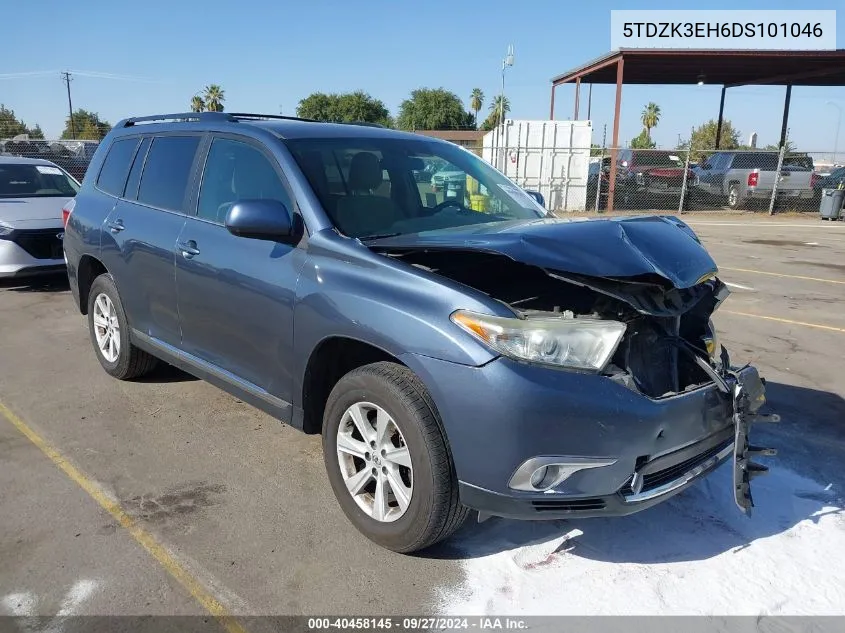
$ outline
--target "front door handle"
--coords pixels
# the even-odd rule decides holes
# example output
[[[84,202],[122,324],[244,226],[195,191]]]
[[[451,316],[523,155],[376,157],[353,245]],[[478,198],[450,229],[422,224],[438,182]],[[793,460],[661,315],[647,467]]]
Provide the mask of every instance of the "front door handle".
[[[114,234],[119,233],[125,229],[122,219],[118,219],[114,221],[107,223],[109,230]]]
[[[177,247],[185,258],[189,259],[201,253],[199,249],[198,249],[195,240],[190,240],[186,242],[178,242]]]

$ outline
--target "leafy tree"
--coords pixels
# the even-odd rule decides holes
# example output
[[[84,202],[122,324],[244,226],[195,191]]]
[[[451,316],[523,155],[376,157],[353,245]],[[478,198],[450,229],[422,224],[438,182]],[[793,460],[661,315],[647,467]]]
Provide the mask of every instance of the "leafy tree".
[[[658,124],[661,114],[661,109],[655,102],[649,102],[644,108],[641,114],[641,119],[644,129],[646,138],[650,141],[650,131]]]
[[[205,102],[201,96],[195,95],[191,100],[191,112],[203,112],[205,109]]]
[[[9,138],[23,134],[27,134],[32,138],[43,138],[43,133],[39,125],[36,124],[33,128],[29,128],[23,121],[18,119],[13,110],[6,108],[4,104],[0,104],[0,138]]]
[[[716,141],[717,121],[712,119],[693,130],[691,140],[682,141],[677,149],[684,150],[691,148],[692,152],[691,160],[695,162],[699,161],[715,149]],[[740,131],[734,128],[730,120],[723,120],[720,138],[719,148],[725,150],[740,149]]]
[[[391,127],[392,122],[389,112],[382,101],[374,98],[364,91],[356,91],[351,93],[335,94],[328,94],[320,92],[314,93],[303,99],[299,102],[296,112],[299,117],[312,119],[320,121],[342,123],[358,122],[375,123]]]
[[[65,128],[61,135],[61,139],[100,140],[110,131],[112,126],[107,122],[100,119],[97,113],[88,111],[80,108],[73,112],[73,126],[71,126],[71,121],[70,116],[66,118]]]
[[[225,92],[220,85],[214,84],[210,84],[204,88],[202,100],[204,101],[206,110],[210,112],[222,112],[224,109],[223,103],[225,100]]]
[[[398,128],[406,130],[420,130],[473,129],[473,118],[472,113],[466,112],[460,99],[453,93],[442,88],[421,88],[412,91],[410,97],[401,103],[397,120]]]
[[[633,138],[630,142],[630,147],[634,149],[653,149],[657,146],[655,142],[651,140],[647,129],[643,129],[639,135]]]
[[[470,100],[470,107],[474,114],[474,122],[477,127],[478,125],[478,113],[483,106],[484,98],[484,94],[480,88],[474,88],[471,93]]]

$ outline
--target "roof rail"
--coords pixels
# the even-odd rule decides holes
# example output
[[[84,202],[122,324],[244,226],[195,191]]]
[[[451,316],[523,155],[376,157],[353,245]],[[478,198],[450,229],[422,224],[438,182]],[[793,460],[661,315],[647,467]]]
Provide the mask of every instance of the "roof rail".
[[[387,127],[379,123],[360,121],[353,121],[351,122],[345,122],[345,124],[370,127],[383,128]]]
[[[169,122],[183,122],[214,121],[236,122],[240,120],[292,120],[310,122],[317,122],[317,120],[291,116],[249,113],[215,112],[190,112],[184,113],[164,114],[129,118],[122,121],[119,125],[123,127],[129,127],[139,124],[145,124]]]
[[[290,120],[310,122],[319,122],[313,119],[292,116],[251,113],[226,113],[234,119],[251,119]]]
[[[166,114],[129,118],[123,121],[123,127],[130,127],[140,123],[146,123],[144,124],[174,121],[179,121],[186,122],[208,120],[232,120],[228,113],[218,112],[192,112],[190,113],[184,113]]]

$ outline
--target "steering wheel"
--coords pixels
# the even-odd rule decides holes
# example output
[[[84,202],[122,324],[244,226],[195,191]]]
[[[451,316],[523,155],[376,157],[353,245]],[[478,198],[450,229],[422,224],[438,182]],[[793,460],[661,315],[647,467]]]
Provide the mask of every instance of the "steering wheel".
[[[456,198],[446,198],[440,203],[431,208],[430,209],[428,214],[431,215],[438,213],[444,209],[450,207],[450,206],[458,208],[460,210],[469,210]]]

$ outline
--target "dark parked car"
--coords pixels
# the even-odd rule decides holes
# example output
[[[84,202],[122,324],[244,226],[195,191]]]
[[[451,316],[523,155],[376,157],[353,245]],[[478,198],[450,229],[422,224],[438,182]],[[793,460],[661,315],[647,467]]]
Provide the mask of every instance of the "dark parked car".
[[[667,216],[570,222],[547,215],[534,199],[479,158],[449,142],[386,129],[226,113],[202,113],[128,119],[116,124],[97,152],[78,196],[65,207],[65,246],[71,290],[88,323],[94,350],[104,370],[120,380],[147,374],[160,359],[199,376],[307,433],[321,433],[328,479],[346,516],[363,534],[383,546],[403,553],[421,549],[449,536],[470,512],[524,519],[626,515],[664,501],[728,459],[734,463],[736,503],[747,512],[751,505],[749,479],[762,467],[749,463],[748,426],[764,401],[762,381],[753,367],[734,368],[716,339],[710,316],[728,293],[710,256],[687,225]],[[413,174],[435,159],[474,178],[487,201],[484,211],[472,210],[466,198],[434,199]]]
[[[654,150],[622,149],[617,152],[617,174],[615,200],[615,205],[619,208],[666,208],[667,203],[671,209],[678,206],[684,177],[684,163],[678,155],[670,151]],[[687,186],[691,185],[695,177],[692,170],[688,170]]]

